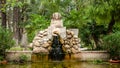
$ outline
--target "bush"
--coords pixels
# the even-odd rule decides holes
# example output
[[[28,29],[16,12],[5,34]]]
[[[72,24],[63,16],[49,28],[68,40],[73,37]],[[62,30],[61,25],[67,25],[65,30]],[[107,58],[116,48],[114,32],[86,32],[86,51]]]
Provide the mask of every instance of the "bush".
[[[0,61],[4,60],[3,59],[2,55],[1,57],[0,55]]]
[[[5,53],[6,49],[10,49],[14,44],[14,41],[12,39],[12,33],[8,30],[1,27],[0,28],[0,57],[6,58],[5,57]]]
[[[120,48],[120,37],[119,39],[120,35],[120,32],[116,32],[116,33],[111,34],[103,38],[104,44],[103,48],[104,47],[107,51],[108,49],[109,54],[110,52],[111,58],[114,58],[119,56]]]
[[[29,58],[25,55],[22,55],[18,58],[20,59],[20,63],[23,63],[27,61],[28,59]]]

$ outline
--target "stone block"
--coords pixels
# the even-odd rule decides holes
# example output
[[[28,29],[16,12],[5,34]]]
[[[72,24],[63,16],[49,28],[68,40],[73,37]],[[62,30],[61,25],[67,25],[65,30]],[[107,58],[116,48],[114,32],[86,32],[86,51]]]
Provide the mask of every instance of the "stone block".
[[[78,38],[79,29],[70,29],[68,30],[73,31],[74,35],[76,35]]]

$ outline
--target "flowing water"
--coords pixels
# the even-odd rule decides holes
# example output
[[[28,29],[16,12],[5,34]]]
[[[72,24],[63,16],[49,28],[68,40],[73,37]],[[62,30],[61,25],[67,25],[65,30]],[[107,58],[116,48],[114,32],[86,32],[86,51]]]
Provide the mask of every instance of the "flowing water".
[[[120,68],[120,63],[100,63],[96,64],[92,62],[70,62],[72,61],[66,62],[55,61],[53,62],[39,62],[35,63],[21,64],[14,64],[0,65],[0,68]]]
[[[50,52],[49,55],[49,59],[54,60],[63,60],[65,55],[62,48],[62,43],[60,41],[60,36],[59,35],[57,36],[53,36],[53,39]]]

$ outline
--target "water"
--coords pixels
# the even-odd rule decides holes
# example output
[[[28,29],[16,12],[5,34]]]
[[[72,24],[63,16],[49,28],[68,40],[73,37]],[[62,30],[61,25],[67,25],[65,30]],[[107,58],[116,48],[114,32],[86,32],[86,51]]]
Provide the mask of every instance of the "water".
[[[120,68],[120,63],[108,63],[96,64],[92,62],[65,62],[55,61],[53,62],[39,62],[35,63],[21,64],[14,64],[0,65],[0,68]]]
[[[57,36],[53,36],[53,39],[50,52],[49,55],[49,59],[54,60],[59,60],[59,61],[64,59],[65,54],[64,53],[62,47],[62,43],[60,41],[60,36],[58,34]]]

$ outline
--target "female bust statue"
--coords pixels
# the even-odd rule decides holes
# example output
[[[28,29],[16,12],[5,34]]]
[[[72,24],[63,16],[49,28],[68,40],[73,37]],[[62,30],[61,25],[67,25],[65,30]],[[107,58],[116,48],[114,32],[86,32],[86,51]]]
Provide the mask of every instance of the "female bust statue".
[[[63,23],[61,19],[61,14],[57,12],[53,13],[51,21],[51,26],[57,28],[63,27]]]

